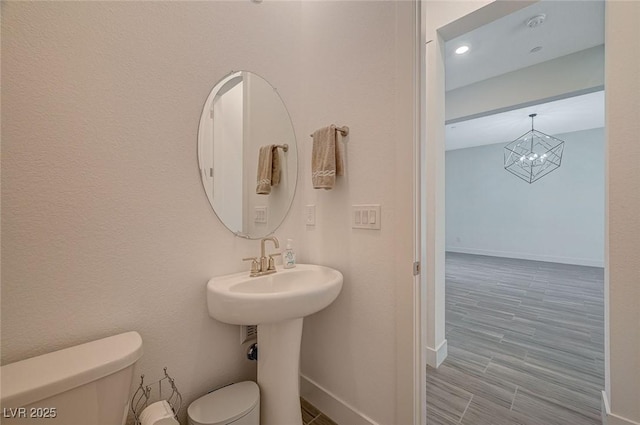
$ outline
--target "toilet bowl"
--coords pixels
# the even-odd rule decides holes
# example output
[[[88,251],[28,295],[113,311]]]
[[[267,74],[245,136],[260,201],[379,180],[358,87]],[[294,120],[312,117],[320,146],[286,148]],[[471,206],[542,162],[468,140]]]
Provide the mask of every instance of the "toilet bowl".
[[[227,386],[212,392],[201,397],[190,404],[187,410],[189,425],[259,425],[260,419],[260,398],[259,387],[255,382],[249,381],[244,381]]]
[[[30,425],[34,424],[63,425],[89,424],[94,425],[124,425],[129,412],[130,394],[134,364],[142,355],[142,339],[136,331],[121,334],[5,365],[0,368],[1,385],[0,390],[0,403],[1,421],[3,425]]]

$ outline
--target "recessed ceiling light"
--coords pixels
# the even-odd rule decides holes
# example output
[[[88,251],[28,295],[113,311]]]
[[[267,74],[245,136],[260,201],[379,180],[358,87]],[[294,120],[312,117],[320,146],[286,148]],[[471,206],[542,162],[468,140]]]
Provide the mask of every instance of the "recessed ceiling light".
[[[463,45],[459,47],[455,50],[455,53],[459,55],[466,53],[470,50],[470,47],[467,45]]]

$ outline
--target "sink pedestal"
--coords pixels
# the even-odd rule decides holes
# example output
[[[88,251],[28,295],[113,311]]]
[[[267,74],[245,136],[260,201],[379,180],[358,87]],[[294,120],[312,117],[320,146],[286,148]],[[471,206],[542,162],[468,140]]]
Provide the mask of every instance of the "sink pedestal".
[[[295,268],[279,270],[275,273],[254,277],[245,272],[211,278],[207,284],[207,308],[211,317],[225,323],[240,325],[258,324],[258,380],[261,396],[261,425],[303,425],[299,397],[299,376],[300,350],[303,322],[303,318],[329,306],[340,293],[344,277],[339,271],[318,265],[298,264]]]
[[[302,425],[302,420],[299,395],[299,364],[303,317],[279,322],[258,325],[258,367],[257,380],[260,387],[261,399],[261,425]]]

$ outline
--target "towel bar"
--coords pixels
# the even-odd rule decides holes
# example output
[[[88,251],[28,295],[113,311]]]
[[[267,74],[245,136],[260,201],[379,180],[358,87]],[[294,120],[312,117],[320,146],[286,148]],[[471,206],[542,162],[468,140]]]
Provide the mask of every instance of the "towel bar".
[[[343,136],[347,136],[349,133],[349,127],[347,126],[343,126],[341,127],[336,127],[336,131],[339,131]],[[310,137],[313,137],[313,134],[310,134]]]
[[[275,145],[275,148],[279,148],[283,149],[284,152],[287,152],[289,147],[288,144],[284,144],[282,145]]]

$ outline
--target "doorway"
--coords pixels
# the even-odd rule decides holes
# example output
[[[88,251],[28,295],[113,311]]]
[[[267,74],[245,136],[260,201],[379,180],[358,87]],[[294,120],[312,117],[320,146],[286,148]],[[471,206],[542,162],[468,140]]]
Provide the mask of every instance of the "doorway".
[[[603,317],[604,313],[603,286],[603,269],[577,269],[568,265],[556,267],[546,266],[552,258],[539,258],[535,260],[547,260],[547,263],[535,263],[534,269],[528,270],[521,263],[514,263],[513,258],[509,260],[499,257],[506,257],[495,250],[491,252],[474,252],[467,246],[467,250],[472,252],[464,252],[463,242],[468,242],[473,232],[461,232],[457,235],[444,234],[444,229],[439,229],[437,222],[438,213],[442,219],[445,215],[445,211],[438,211],[437,205],[443,203],[445,188],[445,169],[439,167],[438,163],[443,164],[449,162],[444,153],[446,147],[441,144],[435,143],[435,148],[427,146],[426,162],[432,161],[433,168],[426,172],[431,174],[427,179],[437,180],[436,186],[439,186],[441,199],[436,193],[427,198],[427,203],[432,202],[433,209],[427,206],[427,214],[433,211],[436,223],[426,224],[427,233],[431,232],[431,238],[436,240],[440,246],[442,258],[438,259],[438,255],[433,255],[424,264],[436,273],[425,276],[425,280],[432,279],[431,289],[427,281],[427,292],[433,301],[429,301],[428,318],[427,345],[428,357],[431,364],[440,365],[445,358],[454,358],[458,355],[456,367],[445,365],[442,370],[446,370],[448,374],[445,379],[430,382],[431,393],[426,396],[436,400],[440,397],[445,403],[444,407],[438,412],[432,412],[431,419],[428,423],[469,423],[482,423],[482,414],[490,414],[496,421],[495,414],[500,411],[497,407],[505,408],[513,414],[506,423],[518,423],[518,419],[525,423],[525,418],[516,419],[522,414],[522,405],[538,413],[551,410],[549,417],[543,416],[537,419],[542,423],[596,423],[599,417],[599,392],[603,387],[604,364]],[[586,422],[582,415],[586,412],[579,412],[571,406],[565,410],[565,417],[552,410],[557,400],[537,397],[534,392],[522,385],[514,384],[511,388],[504,384],[505,380],[501,373],[508,374],[518,374],[521,379],[525,374],[546,373],[553,376],[552,379],[560,379],[562,374],[558,375],[560,371],[571,376],[563,376],[564,383],[570,382],[574,387],[568,389],[557,386],[555,398],[565,400],[575,396],[568,391],[576,390],[578,399],[582,397],[580,389],[585,386],[577,379],[579,374],[577,368],[581,367],[574,357],[572,365],[576,366],[576,370],[569,370],[560,364],[566,360],[555,358],[556,363],[555,376],[553,367],[544,369],[536,356],[548,356],[549,354],[534,353],[534,349],[527,350],[523,338],[518,340],[517,336],[523,337],[528,334],[534,335],[537,330],[539,336],[545,333],[562,332],[558,329],[563,329],[567,332],[561,341],[557,341],[558,345],[566,344],[570,338],[565,338],[570,334],[578,339],[582,336],[589,339],[597,339],[598,353],[589,353],[594,363],[599,364],[586,374],[593,374],[593,380],[588,385],[593,384],[594,390],[587,405],[586,417],[596,422]],[[521,272],[531,277],[530,282],[520,278],[519,284],[531,288],[530,295],[534,295],[535,289],[543,289],[537,293],[544,299],[545,293],[553,295],[553,289],[541,288],[543,276],[558,278],[567,272],[570,278],[564,277],[559,280],[567,281],[575,278],[577,282],[588,282],[587,297],[599,305],[594,315],[601,317],[599,321],[594,321],[593,335],[581,329],[554,326],[548,329],[540,328],[527,328],[526,317],[517,317],[518,307],[522,305],[523,299],[517,300],[516,293],[524,295],[527,291],[520,286],[510,287],[505,284],[509,277]],[[445,313],[444,305],[451,306],[452,297],[457,297],[457,307],[463,306],[470,301],[461,295],[469,292],[469,288],[464,288],[456,282],[462,294],[451,294],[442,287],[437,288],[437,281],[445,278],[445,261],[444,256],[445,246],[456,248],[460,251],[447,259],[458,270],[446,277],[450,280],[464,280],[463,271],[471,272],[471,280],[477,281],[484,275],[492,275],[494,287],[486,286],[487,292],[475,294],[482,298],[478,307],[478,300],[471,301],[475,313],[474,322],[466,329],[457,328],[459,345],[454,345],[454,339],[444,325],[445,315],[448,320],[457,316],[458,320],[469,311],[451,309]],[[441,118],[443,122],[447,121],[447,126],[438,130],[427,128],[427,140],[445,139],[446,132],[464,127],[467,121],[485,118],[498,113],[528,108],[533,106],[542,107],[540,103],[521,101],[515,103],[519,108],[513,107],[512,103],[507,109],[497,106],[486,108],[478,112],[469,111],[471,102],[468,96],[460,96],[466,103],[461,106],[468,109],[463,113],[448,120],[443,109]],[[483,20],[487,23],[487,11],[481,9],[481,13],[471,14],[444,27],[440,27],[431,53],[427,47],[427,56],[434,57],[441,54],[446,57],[446,43],[466,33],[460,29],[465,26],[478,28],[483,26],[477,22]],[[505,341],[511,352],[516,357],[510,358],[506,357],[497,359],[492,365],[493,346],[496,342],[504,339],[504,332],[496,331],[495,326],[492,330],[483,320],[489,318],[494,319],[495,322],[505,326],[505,318],[516,319],[517,326],[507,332],[514,332]],[[548,96],[546,100],[553,101],[567,100],[578,95],[597,96],[598,89],[591,88],[580,92],[576,90],[569,94],[556,97]],[[487,153],[479,150],[472,154],[467,152],[466,158],[460,158],[459,163],[473,164],[474,160],[487,161],[482,155]],[[510,313],[508,304],[499,307],[495,305],[496,297],[500,297],[499,290],[510,292],[505,301],[515,303]],[[432,79],[427,78],[427,84],[444,85],[444,75],[439,76],[431,74]],[[564,302],[570,303],[566,291],[562,294],[556,293],[560,298],[547,297],[549,302],[562,303],[564,295]],[[475,373],[476,377],[489,371],[491,379],[474,381],[468,377]],[[473,336],[479,336],[478,340],[474,341],[475,347],[466,346],[470,350],[463,350],[460,346],[465,342],[469,342]],[[426,104],[429,111],[429,104],[444,100],[444,87],[436,89],[443,99],[429,99]],[[594,134],[600,132],[600,135],[587,135],[600,138],[600,145],[602,149],[604,142],[604,131],[600,126],[600,130],[593,130]],[[493,261],[478,262],[478,254],[493,253],[484,260],[498,259]],[[536,15],[526,10],[531,3],[519,7],[515,12]],[[571,347],[565,345],[564,350],[578,356],[580,350],[589,351],[584,347],[572,352]],[[523,239],[527,239],[526,232],[535,232],[539,230],[524,226],[525,235]],[[514,10],[503,10],[502,18],[512,14]],[[557,243],[551,242],[549,246],[551,251],[557,247]],[[469,217],[457,217],[462,222],[469,222]],[[545,380],[539,380],[537,385],[546,385]],[[567,258],[563,259],[556,253],[556,259],[560,259],[567,263]],[[479,226],[487,224],[476,221],[473,225]],[[496,99],[489,99],[485,98],[481,100],[485,103]],[[478,180],[479,176],[471,172],[471,176]],[[509,178],[504,170],[497,169],[505,174],[504,178]],[[502,146],[497,146],[497,151],[499,155]],[[593,129],[582,129],[574,131],[587,131]],[[439,108],[431,107],[432,113]],[[464,173],[458,170],[457,177]],[[456,387],[456,378],[461,385]],[[533,6],[539,7],[545,1]],[[604,184],[599,185],[604,192]],[[447,214],[447,224],[451,220]],[[599,161],[604,162],[602,154]],[[448,104],[446,113],[450,113]],[[530,187],[538,189],[540,185]],[[601,198],[604,205],[604,193]],[[464,335],[464,331],[468,331],[469,335]],[[544,387],[549,393],[549,386]],[[496,211],[497,215],[504,211]],[[540,250],[546,252],[544,246]],[[520,134],[516,131],[514,137]],[[586,137],[584,133],[578,136]],[[478,134],[477,130],[471,134]],[[453,178],[447,174],[446,178]],[[517,191],[514,198],[518,198]],[[503,161],[500,155],[499,162]],[[548,193],[547,189],[541,192]],[[514,235],[514,240],[519,238]],[[603,246],[600,252],[604,252]],[[522,387],[518,395],[518,389]],[[431,93],[435,92],[432,87]],[[526,119],[528,114],[523,115]],[[495,356],[504,355],[499,353]],[[435,42],[440,43],[439,47]],[[532,423],[536,423],[534,418]],[[493,402],[489,404],[484,402]],[[572,132],[561,133],[567,134]],[[502,283],[502,287],[498,287]]]

